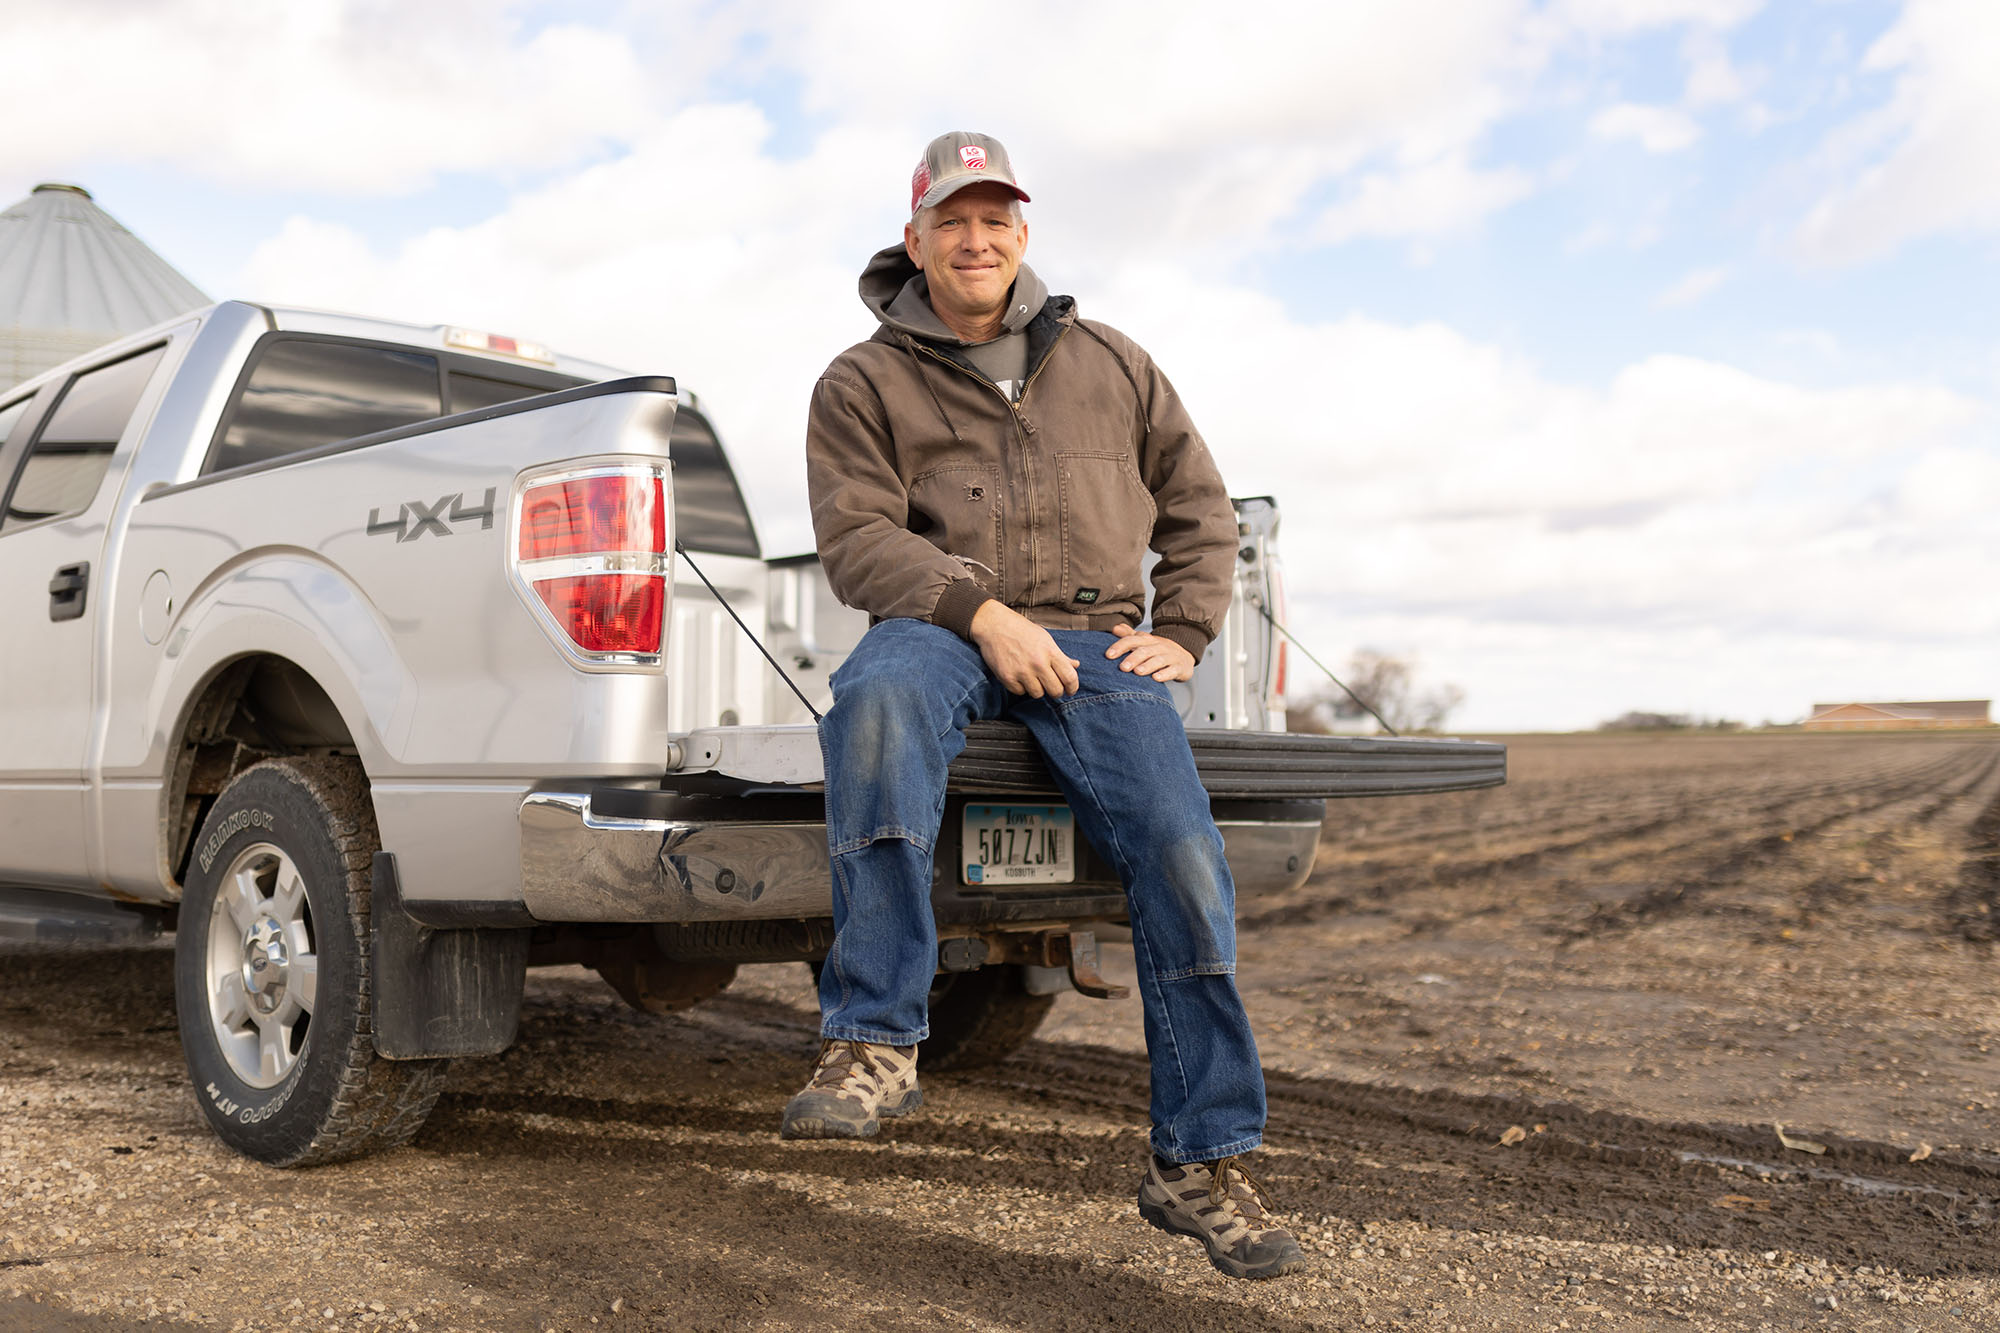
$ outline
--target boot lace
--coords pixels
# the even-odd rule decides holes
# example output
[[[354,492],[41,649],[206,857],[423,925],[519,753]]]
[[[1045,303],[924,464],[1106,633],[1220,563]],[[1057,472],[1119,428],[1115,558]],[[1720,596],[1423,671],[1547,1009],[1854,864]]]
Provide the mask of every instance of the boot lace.
[[[1219,1159],[1211,1167],[1210,1201],[1215,1204],[1228,1205],[1233,1201],[1237,1211],[1252,1220],[1261,1221],[1269,1216],[1265,1200],[1271,1196],[1268,1187],[1254,1177],[1244,1165],[1240,1157],[1232,1156]],[[1232,1175],[1241,1181],[1248,1193],[1248,1199],[1233,1199],[1230,1179]]]
[[[857,1064],[879,1079],[886,1080],[887,1075],[865,1043],[850,1040],[828,1039],[823,1042],[822,1050],[812,1082],[816,1086],[838,1088],[850,1077],[852,1066]],[[846,1047],[846,1059],[836,1058],[836,1049]]]

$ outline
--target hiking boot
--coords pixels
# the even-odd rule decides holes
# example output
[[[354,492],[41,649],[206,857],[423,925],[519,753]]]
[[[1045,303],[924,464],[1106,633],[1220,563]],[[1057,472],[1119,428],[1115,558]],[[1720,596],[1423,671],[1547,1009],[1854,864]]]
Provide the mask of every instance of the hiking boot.
[[[786,1104],[781,1127],[782,1139],[872,1137],[879,1131],[879,1117],[901,1115],[919,1108],[922,1098],[916,1071],[916,1047],[826,1039],[813,1074],[806,1087]]]
[[[1167,1163],[1154,1155],[1138,1194],[1139,1211],[1146,1221],[1165,1231],[1198,1239],[1205,1245],[1211,1264],[1226,1275],[1242,1278],[1273,1278],[1305,1268],[1305,1258],[1293,1235],[1273,1222],[1260,1197],[1261,1186],[1251,1178],[1238,1157],[1225,1157],[1213,1163]]]

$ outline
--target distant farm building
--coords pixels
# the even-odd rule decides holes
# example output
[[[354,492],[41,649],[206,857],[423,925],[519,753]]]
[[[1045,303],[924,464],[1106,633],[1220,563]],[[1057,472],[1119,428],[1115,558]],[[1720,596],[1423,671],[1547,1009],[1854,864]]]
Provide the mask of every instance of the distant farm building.
[[[210,299],[96,204],[86,190],[74,185],[51,183],[36,186],[27,198],[0,212],[0,391],[113,340],[208,304]]]
[[[1990,725],[1990,699],[1953,701],[1852,702],[1815,704],[1811,715],[1802,725],[1809,730],[1860,730],[1975,727]]]

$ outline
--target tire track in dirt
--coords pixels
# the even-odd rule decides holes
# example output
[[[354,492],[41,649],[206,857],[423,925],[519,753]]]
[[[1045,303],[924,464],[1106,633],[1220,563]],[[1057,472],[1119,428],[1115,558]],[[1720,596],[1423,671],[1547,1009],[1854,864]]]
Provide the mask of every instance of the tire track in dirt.
[[[1946,1151],[1912,1164],[1906,1147],[1830,1137],[1823,1157],[1787,1151],[1769,1129],[1727,1124],[1666,1123],[1559,1102],[1402,1089],[1267,1071],[1271,1125],[1259,1160],[1286,1215],[1408,1221],[1476,1233],[1525,1232],[1570,1240],[1786,1252],[1921,1275],[2000,1274],[2000,1157]],[[884,1137],[907,1151],[884,1151],[880,1144],[828,1144],[804,1154],[772,1133],[777,1091],[768,1105],[508,1092],[448,1093],[420,1145],[427,1151],[505,1153],[532,1173],[537,1162],[614,1164],[621,1155],[662,1151],[575,1133],[580,1125],[692,1134],[705,1170],[757,1179],[800,1173],[834,1182],[909,1182],[994,1192],[1051,1191],[1085,1201],[1123,1200],[1135,1185],[1147,1118],[1147,1063],[1142,1055],[1091,1045],[1037,1042],[990,1071],[926,1077],[959,1111],[920,1115],[885,1127]],[[736,1033],[760,1030],[773,1047],[809,1048],[810,1016],[767,1001],[723,996],[710,1004]],[[1011,1255],[996,1295],[1009,1283],[1074,1278],[1074,1262],[1057,1255]],[[878,1228],[883,1247],[937,1242],[936,1232],[885,1218]],[[827,1220],[794,1201],[775,1242],[789,1245],[794,1223],[806,1242]],[[985,1111],[963,1108],[953,1089],[987,1094]],[[1499,1141],[1512,1125],[1528,1136],[1510,1148]]]
[[[1912,1164],[1904,1147],[1832,1138],[1810,1164],[1782,1148],[1768,1129],[1721,1125],[1667,1124],[1567,1104],[1387,1088],[1269,1073],[1271,1167],[1285,1207],[1367,1218],[1393,1217],[1473,1231],[1529,1229],[1569,1238],[1796,1252],[1921,1274],[2000,1273],[2000,1158],[1955,1153]],[[1144,1059],[1098,1048],[1039,1044],[993,1072],[966,1078],[1042,1100],[1121,1110],[1144,1119]],[[1513,1149],[1498,1144],[1510,1126],[1539,1127]]]
[[[898,1144],[1005,1143],[1004,1159],[969,1152],[894,1152],[887,1142],[786,1144],[774,1134],[775,1105],[749,1110],[633,1099],[447,1094],[417,1150],[450,1156],[475,1152],[527,1194],[573,1197],[598,1185],[620,1189],[655,1160],[670,1167],[673,1189],[654,1217],[634,1207],[581,1212],[560,1242],[517,1271],[496,1270],[490,1237],[483,1228],[441,1223],[432,1236],[441,1266],[522,1301],[548,1302],[550,1273],[563,1274],[562,1302],[578,1312],[603,1309],[616,1293],[644,1290],[643,1300],[626,1299],[632,1314],[671,1313],[674,1328],[744,1327],[739,1317],[705,1322],[703,1309],[765,1309],[774,1321],[807,1313],[805,1326],[821,1326],[829,1300],[827,1274],[858,1293],[895,1293],[896,1307],[866,1312],[870,1329],[931,1329],[1006,1310],[1009,1326],[1086,1332],[1125,1324],[1190,1333],[1215,1327],[1216,1309],[1167,1292],[1144,1274],[1101,1268],[1030,1235],[1032,1249],[939,1226],[917,1202],[947,1185],[1004,1195],[1032,1189],[1068,1196],[1077,1207],[1129,1192],[1137,1182],[1133,1144],[1029,1131],[977,1132],[922,1116],[898,1124],[884,1137]],[[816,1197],[848,1194],[876,1182],[896,1185],[907,1205],[897,1213],[837,1207]],[[690,1222],[715,1239],[749,1247],[743,1265],[687,1263]],[[1306,1333],[1320,1323],[1230,1305],[1228,1326],[1274,1333]],[[571,1131],[577,1123],[603,1129],[674,1127],[702,1132],[685,1146]],[[782,1256],[782,1264],[757,1261],[753,1255]]]

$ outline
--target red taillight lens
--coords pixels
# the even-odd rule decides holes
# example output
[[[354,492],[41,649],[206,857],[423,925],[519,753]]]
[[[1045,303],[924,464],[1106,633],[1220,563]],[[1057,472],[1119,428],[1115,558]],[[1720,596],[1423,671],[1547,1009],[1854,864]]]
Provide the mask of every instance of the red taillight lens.
[[[666,544],[666,506],[659,476],[608,475],[571,479],[529,488],[524,495],[517,557],[524,560],[609,552],[664,553]]]
[[[656,654],[661,651],[665,583],[660,576],[627,574],[589,574],[536,581],[534,590],[575,643],[586,652]]]

